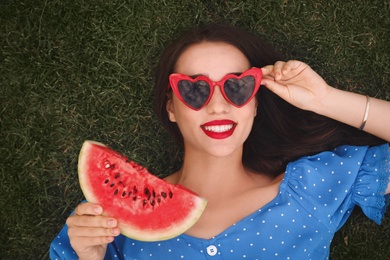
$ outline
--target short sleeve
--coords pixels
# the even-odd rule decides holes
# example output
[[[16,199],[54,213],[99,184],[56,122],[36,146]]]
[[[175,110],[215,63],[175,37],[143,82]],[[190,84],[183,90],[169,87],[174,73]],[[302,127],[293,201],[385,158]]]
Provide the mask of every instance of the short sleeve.
[[[361,207],[366,216],[373,220],[380,225],[383,218],[388,205],[390,196],[385,194],[387,188],[390,181],[390,163],[389,146],[386,145],[372,147],[368,150],[364,158],[353,189],[353,195],[352,199],[353,203]]]
[[[339,229],[345,222],[356,205],[360,206],[368,217],[379,224],[384,215],[389,197],[385,192],[389,181],[389,144],[371,147],[363,146],[341,146],[331,151],[327,151],[314,155],[301,158],[289,164],[286,169],[285,178],[281,186],[288,194],[295,201],[311,215],[315,217],[330,230],[335,231]]]

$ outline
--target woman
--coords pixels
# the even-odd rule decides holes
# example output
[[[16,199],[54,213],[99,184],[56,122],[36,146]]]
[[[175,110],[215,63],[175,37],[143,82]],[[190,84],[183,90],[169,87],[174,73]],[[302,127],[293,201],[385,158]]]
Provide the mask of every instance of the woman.
[[[162,56],[156,74],[155,109],[163,124],[184,148],[184,160],[181,169],[165,178],[169,182],[186,186],[208,200],[208,205],[198,222],[185,233],[173,239],[157,242],[140,242],[121,236],[115,219],[102,216],[102,207],[88,203],[80,204],[51,246],[51,258],[103,259],[103,257],[125,259],[269,259],[277,256],[286,259],[328,259],[329,245],[334,234],[345,222],[355,205],[361,206],[366,215],[379,224],[383,216],[387,195],[390,191],[389,177],[390,137],[390,103],[361,95],[338,90],[330,86],[306,64],[296,61],[281,62],[281,56],[255,36],[239,29],[224,25],[212,25],[196,29],[182,36],[169,47]]]

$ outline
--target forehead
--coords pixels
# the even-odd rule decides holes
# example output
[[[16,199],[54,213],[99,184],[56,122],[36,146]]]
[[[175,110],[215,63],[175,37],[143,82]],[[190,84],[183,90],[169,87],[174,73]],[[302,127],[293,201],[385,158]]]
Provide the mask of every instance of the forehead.
[[[201,43],[195,44],[187,48],[180,56],[175,67],[175,72],[190,75],[202,74],[215,79],[221,78],[229,73],[236,72],[242,72],[250,68],[250,63],[246,57],[239,49],[232,45],[222,42],[203,42]]]

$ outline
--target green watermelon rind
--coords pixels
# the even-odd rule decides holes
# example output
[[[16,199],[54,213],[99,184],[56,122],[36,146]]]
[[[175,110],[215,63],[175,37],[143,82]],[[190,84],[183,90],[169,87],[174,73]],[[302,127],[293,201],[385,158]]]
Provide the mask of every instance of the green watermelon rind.
[[[118,221],[118,226],[120,229],[122,234],[130,238],[141,241],[159,241],[171,239],[183,233],[193,226],[198,220],[202,214],[207,204],[207,200],[198,196],[194,193],[186,188],[179,185],[175,185],[166,183],[172,187],[172,190],[179,189],[184,190],[193,195],[194,200],[192,201],[193,205],[193,210],[178,224],[174,223],[169,227],[160,231],[141,229],[139,227],[129,224],[124,223],[124,221]],[[88,151],[94,147],[94,145],[105,147],[107,146],[99,142],[87,140],[83,144],[79,154],[78,171],[80,185],[87,202],[99,204],[99,198],[93,194],[93,193],[89,188],[90,181],[87,174],[88,170]],[[104,211],[103,210],[103,215],[112,217],[116,217]],[[147,178],[154,178],[159,179],[158,177],[150,174]]]

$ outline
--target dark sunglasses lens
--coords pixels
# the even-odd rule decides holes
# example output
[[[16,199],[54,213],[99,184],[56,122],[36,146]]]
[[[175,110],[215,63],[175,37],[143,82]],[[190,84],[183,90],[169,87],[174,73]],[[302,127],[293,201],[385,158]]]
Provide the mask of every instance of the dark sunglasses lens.
[[[253,92],[255,88],[255,78],[252,76],[247,76],[240,79],[236,79],[232,78],[225,81],[224,86],[224,91],[229,100],[233,103],[238,106],[240,106],[246,103],[252,95]]]
[[[205,81],[204,80],[200,80],[195,82],[193,82],[186,80],[180,80],[178,83],[178,90],[183,100],[191,107],[195,109],[199,109],[200,108],[205,104],[208,99],[210,95],[210,88],[209,84]]]

